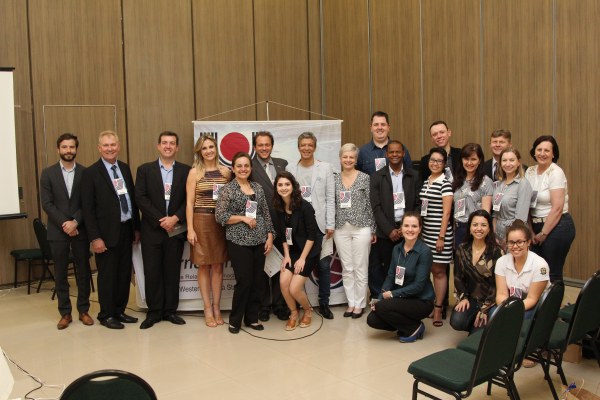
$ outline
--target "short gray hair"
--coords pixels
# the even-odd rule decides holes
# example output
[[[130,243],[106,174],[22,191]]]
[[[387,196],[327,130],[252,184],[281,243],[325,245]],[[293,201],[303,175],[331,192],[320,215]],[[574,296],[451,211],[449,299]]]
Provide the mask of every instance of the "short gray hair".
[[[343,153],[352,151],[355,153],[355,157],[357,161],[358,159],[359,153],[359,149],[355,144],[351,143],[345,143],[340,149],[339,154],[340,160],[341,158]]]
[[[312,139],[316,149],[317,145],[317,139],[315,135],[311,132],[304,132],[300,134],[298,138],[298,147],[300,147],[300,142],[305,139]]]

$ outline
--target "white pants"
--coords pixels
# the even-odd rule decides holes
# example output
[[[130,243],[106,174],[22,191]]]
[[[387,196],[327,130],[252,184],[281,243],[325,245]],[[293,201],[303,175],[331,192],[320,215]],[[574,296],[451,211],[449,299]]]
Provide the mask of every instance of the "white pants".
[[[340,228],[335,230],[333,236],[342,265],[342,271],[343,283],[348,302],[348,307],[365,308],[367,291],[369,255],[371,244],[371,227],[359,228],[347,222]]]

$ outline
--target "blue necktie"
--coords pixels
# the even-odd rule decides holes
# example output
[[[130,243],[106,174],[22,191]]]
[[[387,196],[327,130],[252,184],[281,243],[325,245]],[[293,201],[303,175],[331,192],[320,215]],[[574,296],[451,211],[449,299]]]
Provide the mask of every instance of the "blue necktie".
[[[122,211],[123,213],[127,213],[129,210],[127,200],[125,194],[120,194],[119,197],[120,202]],[[119,179],[119,176],[117,172],[117,168],[115,164],[112,167],[114,179]]]

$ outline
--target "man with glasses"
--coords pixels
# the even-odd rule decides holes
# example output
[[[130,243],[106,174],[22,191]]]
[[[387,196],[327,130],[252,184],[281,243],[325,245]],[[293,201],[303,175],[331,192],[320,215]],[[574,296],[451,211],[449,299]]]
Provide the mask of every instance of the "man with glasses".
[[[436,121],[431,124],[429,130],[431,139],[435,147],[441,147],[445,149],[448,155],[448,159],[445,174],[447,179],[452,183],[454,174],[456,169],[461,162],[460,155],[461,148],[450,147],[451,130],[449,129],[444,121]],[[421,177],[425,182],[431,174],[429,168],[429,161],[430,155],[428,154],[421,158],[420,167]]]

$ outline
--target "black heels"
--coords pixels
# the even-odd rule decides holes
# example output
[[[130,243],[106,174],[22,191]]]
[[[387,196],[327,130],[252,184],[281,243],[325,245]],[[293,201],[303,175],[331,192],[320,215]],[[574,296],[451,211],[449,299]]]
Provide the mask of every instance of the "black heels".
[[[434,307],[442,309],[441,314],[442,320],[445,320],[446,318],[446,307],[443,305],[439,305],[435,304]],[[434,327],[439,327],[443,326],[443,322],[441,321],[435,321],[434,319],[433,324]],[[435,315],[434,313],[434,317],[435,319]]]

